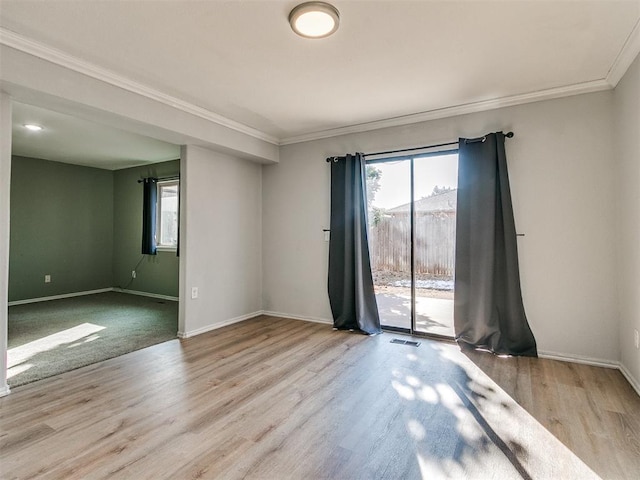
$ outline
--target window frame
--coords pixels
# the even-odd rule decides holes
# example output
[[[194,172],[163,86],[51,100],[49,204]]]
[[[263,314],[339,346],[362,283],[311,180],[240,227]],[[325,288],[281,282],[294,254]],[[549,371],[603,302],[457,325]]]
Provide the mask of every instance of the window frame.
[[[162,228],[162,190],[167,187],[175,186],[177,193],[177,202],[176,231],[179,231],[179,215],[180,181],[179,177],[174,179],[159,180],[156,185],[157,192],[156,207],[156,230],[155,234],[156,246],[156,251],[176,252],[178,247],[177,238],[175,245],[164,244],[160,243],[162,235],[161,236]]]

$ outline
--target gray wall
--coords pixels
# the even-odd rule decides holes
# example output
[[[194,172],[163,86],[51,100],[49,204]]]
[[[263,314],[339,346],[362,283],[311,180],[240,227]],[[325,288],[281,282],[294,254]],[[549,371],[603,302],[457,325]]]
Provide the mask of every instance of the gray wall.
[[[187,232],[186,241],[181,242],[181,287],[182,297],[179,326],[179,335],[189,336],[221,326],[243,318],[248,318],[260,313],[262,306],[262,178],[261,165],[188,144],[181,149],[181,230]],[[199,289],[199,298],[191,299],[191,290],[194,286]]]
[[[612,91],[534,103],[399,127],[348,135],[281,147],[280,164],[263,167],[263,266],[264,310],[311,319],[331,319],[326,287],[328,243],[323,240],[322,228],[328,228],[330,212],[330,171],[324,157],[358,151],[374,152],[450,141],[460,136],[475,137],[496,130],[514,130],[515,137],[507,141],[507,154],[517,230],[527,235],[518,239],[523,294],[526,311],[540,350],[550,355],[568,356],[614,364],[619,360],[619,344],[614,243],[615,237],[614,162],[612,132]]]
[[[113,175],[110,171],[22,157],[13,157],[11,183],[9,286],[9,301],[40,297],[112,287],[113,234]],[[51,275],[51,283],[44,284],[45,273]]]
[[[179,259],[174,251],[161,251],[155,256],[142,256],[141,251],[142,209],[142,184],[138,183],[139,179],[145,177],[162,177],[178,175],[180,171],[180,161],[176,160],[144,166],[114,171],[114,195],[113,199],[114,213],[113,236],[113,286],[137,291],[178,297]],[[131,272],[142,258],[142,262],[136,269],[136,278],[132,279]]]
[[[130,290],[178,297],[179,259],[174,252],[160,252],[155,256],[141,256],[142,185],[136,181],[144,176],[166,176],[179,174],[179,160],[141,167],[112,171],[24,157],[13,157],[11,183],[11,215],[9,277],[9,301],[21,300],[114,287],[121,287]],[[137,278],[132,281],[131,272],[142,258],[137,268]],[[51,275],[52,283],[44,284],[44,274]]]
[[[618,202],[617,207],[617,226],[618,236],[616,244],[617,258],[617,277],[618,304],[620,323],[620,339],[621,363],[627,374],[634,378],[636,388],[640,393],[640,350],[634,347],[634,330],[640,331],[640,56],[638,56],[614,91],[614,117],[617,165],[616,190]]]

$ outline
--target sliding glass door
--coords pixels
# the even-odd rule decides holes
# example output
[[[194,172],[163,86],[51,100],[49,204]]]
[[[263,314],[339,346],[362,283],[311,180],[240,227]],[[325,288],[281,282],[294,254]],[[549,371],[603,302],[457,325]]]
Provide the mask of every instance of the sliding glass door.
[[[375,290],[382,326],[387,329],[449,337],[453,337],[453,279],[455,267],[455,227],[457,175],[457,151],[417,156],[369,161],[367,165],[367,187],[369,218],[369,239]]]
[[[412,323],[412,291],[411,214],[410,210],[411,200],[411,163],[406,161],[390,161],[382,163],[367,164],[367,193],[370,255],[374,285],[381,323],[384,328],[406,331],[410,331]]]

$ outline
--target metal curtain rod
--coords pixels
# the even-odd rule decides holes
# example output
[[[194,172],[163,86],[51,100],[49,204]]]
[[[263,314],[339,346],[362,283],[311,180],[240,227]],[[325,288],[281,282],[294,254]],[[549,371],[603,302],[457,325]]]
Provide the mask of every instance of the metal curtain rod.
[[[157,178],[153,177],[145,177],[148,178],[154,178],[158,181],[178,180],[180,179],[180,176],[178,175],[171,175],[173,176],[161,177]],[[144,182],[145,179],[140,179],[136,182],[140,183]]]
[[[455,145],[459,144],[459,141],[445,143],[429,145],[425,146],[403,149],[382,152],[368,153],[364,154],[365,157],[368,156],[384,155],[389,154],[407,152],[432,148]],[[486,136],[470,139],[466,139],[465,142],[468,143],[484,142],[486,140]],[[509,132],[505,134],[505,137],[510,138],[514,136],[514,132]]]
[[[449,142],[440,144],[436,144],[425,146],[411,148],[388,151],[369,153],[364,154],[365,157],[369,156],[384,155],[390,154],[407,152],[427,149],[428,148],[434,148],[441,147],[445,146],[458,145],[458,141],[453,142]]]
[[[380,152],[368,153],[362,154],[366,157],[369,156],[386,155],[390,154],[408,152],[446,146],[459,145],[459,140],[454,142],[450,142],[410,148],[387,151]],[[466,139],[466,143],[484,142],[486,140],[486,136],[470,139]],[[514,133],[510,131],[505,134],[505,138],[514,138]],[[339,157],[333,156],[326,159],[327,162],[336,161]]]

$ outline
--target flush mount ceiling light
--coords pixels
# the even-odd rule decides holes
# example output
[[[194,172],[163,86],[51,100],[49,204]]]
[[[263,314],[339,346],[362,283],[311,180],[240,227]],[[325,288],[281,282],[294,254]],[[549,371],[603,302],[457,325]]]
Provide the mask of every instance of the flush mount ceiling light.
[[[31,131],[40,131],[44,128],[42,126],[34,124],[24,124],[23,126],[27,129]]]
[[[339,12],[335,7],[325,2],[311,1],[296,6],[289,14],[289,22],[294,32],[303,37],[310,38],[324,38],[334,33],[337,29],[339,25]]]

